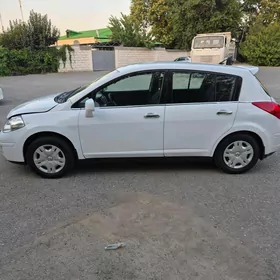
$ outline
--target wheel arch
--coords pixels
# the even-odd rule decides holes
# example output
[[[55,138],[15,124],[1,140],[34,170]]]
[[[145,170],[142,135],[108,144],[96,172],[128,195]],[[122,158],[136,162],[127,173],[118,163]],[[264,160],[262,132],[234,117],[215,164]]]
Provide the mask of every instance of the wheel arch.
[[[27,138],[24,144],[23,149],[23,155],[25,163],[26,161],[26,154],[28,147],[32,142],[41,137],[50,137],[50,136],[59,138],[66,142],[71,148],[72,149],[76,160],[78,159],[78,154],[76,149],[73,144],[68,138],[63,135],[56,132],[46,131],[44,132],[39,132],[32,135]]]
[[[240,130],[242,131],[236,131],[229,134],[225,136],[221,139],[220,140],[216,145],[214,149],[213,148],[212,156],[215,156],[215,154],[219,146],[225,139],[234,135],[241,134],[249,135],[253,137],[257,142],[260,148],[260,159],[262,160],[265,156],[265,148],[264,143],[262,139],[257,133],[250,131],[244,130]]]

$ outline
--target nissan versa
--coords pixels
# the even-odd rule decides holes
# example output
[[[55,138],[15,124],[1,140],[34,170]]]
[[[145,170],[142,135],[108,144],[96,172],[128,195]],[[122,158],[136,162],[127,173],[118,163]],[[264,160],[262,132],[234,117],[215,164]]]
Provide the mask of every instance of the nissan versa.
[[[15,108],[8,114],[6,123],[0,133],[0,144],[4,156],[8,161],[27,164],[41,176],[49,178],[58,178],[74,167],[77,160],[96,158],[167,157],[212,157],[219,168],[228,173],[241,173],[249,170],[259,161],[279,150],[280,144],[280,107],[254,75],[258,72],[258,67],[241,67],[172,62],[168,63],[137,64],[117,69],[88,85],[71,91],[44,97],[25,103]]]

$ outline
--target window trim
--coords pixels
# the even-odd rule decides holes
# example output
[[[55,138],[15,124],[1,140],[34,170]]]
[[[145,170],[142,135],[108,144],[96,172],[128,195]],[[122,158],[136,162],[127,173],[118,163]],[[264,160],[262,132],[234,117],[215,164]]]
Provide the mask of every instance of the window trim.
[[[171,105],[180,105],[193,104],[191,105],[198,104],[213,104],[222,103],[235,102],[239,102],[239,98],[243,82],[243,78],[237,75],[220,72],[209,71],[199,70],[193,70],[175,69],[171,69],[173,70],[169,70],[169,85],[168,89],[170,93],[170,100],[168,104]],[[215,75],[215,81],[218,74],[219,75],[224,76],[228,75],[231,76],[236,77],[235,87],[232,96],[231,100],[227,101],[221,101],[201,102],[180,103],[174,103],[173,92],[173,73],[187,73],[191,75],[193,72],[198,73],[211,74]],[[215,93],[216,91],[216,81],[215,83]]]
[[[157,72],[161,72],[164,73],[164,79],[162,88],[161,93],[160,102],[157,104],[136,105],[121,106],[117,106],[99,107],[97,108],[104,109],[122,108],[143,107],[147,107],[163,105],[167,104],[162,102],[165,98],[166,100],[167,92],[168,71],[169,70],[163,69],[152,69],[148,70],[144,70],[127,73],[123,75],[111,80],[108,82],[103,84],[92,91],[74,103],[71,107],[71,109],[83,109],[85,108],[80,106],[80,102],[84,99],[88,97],[91,98],[92,95],[95,94],[103,88],[113,83],[115,83],[127,77],[131,76],[135,76],[143,74],[148,74]]]

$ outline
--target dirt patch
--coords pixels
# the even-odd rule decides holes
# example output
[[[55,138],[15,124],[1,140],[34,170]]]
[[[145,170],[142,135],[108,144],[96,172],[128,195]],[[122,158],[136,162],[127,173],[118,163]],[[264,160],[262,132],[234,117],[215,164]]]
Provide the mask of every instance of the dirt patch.
[[[184,279],[226,280],[253,279],[266,279],[266,269],[263,262],[255,258],[245,247],[193,213],[191,207],[177,205],[166,201],[161,197],[157,197],[146,194],[129,194],[117,193],[119,204],[102,213],[96,213],[71,221],[51,230],[33,243],[19,250],[2,261],[1,274],[1,279],[68,279]],[[125,241],[128,247],[114,251],[105,251],[104,246],[108,243]]]

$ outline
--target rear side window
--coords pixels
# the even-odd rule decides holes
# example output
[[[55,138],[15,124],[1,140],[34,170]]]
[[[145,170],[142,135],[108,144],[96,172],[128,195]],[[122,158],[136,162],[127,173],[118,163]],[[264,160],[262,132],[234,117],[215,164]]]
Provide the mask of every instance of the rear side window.
[[[226,75],[217,75],[216,78],[216,94],[215,101],[221,102],[225,101],[229,101],[233,100],[233,96],[235,91],[237,77],[236,76]]]
[[[184,103],[219,102],[223,102],[234,101],[238,100],[239,90],[240,92],[240,86],[242,79],[236,76],[224,74],[211,73],[203,72],[174,72],[172,80],[173,103]]]

